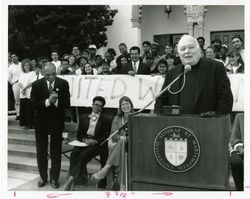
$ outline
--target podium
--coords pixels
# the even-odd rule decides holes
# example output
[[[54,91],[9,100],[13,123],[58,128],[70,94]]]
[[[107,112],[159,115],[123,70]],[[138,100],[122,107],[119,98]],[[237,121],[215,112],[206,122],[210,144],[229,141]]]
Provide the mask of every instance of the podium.
[[[229,159],[228,144],[230,133],[230,116],[218,116],[214,118],[203,118],[193,115],[171,116],[162,116],[145,114],[129,115],[129,136],[128,159],[128,189],[131,191],[167,191],[210,190],[229,190],[228,186],[229,176]]]

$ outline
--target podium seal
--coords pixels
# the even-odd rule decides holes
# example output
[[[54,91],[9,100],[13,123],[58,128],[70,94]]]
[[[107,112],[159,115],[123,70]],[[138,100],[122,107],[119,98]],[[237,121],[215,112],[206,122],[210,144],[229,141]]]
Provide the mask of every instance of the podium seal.
[[[193,131],[189,129],[185,128],[181,126],[172,126],[165,128],[159,132],[155,138],[153,147],[154,155],[158,163],[164,168],[172,172],[176,172],[178,173],[185,172],[189,170],[194,167],[199,159],[200,155],[200,145],[198,140]]]

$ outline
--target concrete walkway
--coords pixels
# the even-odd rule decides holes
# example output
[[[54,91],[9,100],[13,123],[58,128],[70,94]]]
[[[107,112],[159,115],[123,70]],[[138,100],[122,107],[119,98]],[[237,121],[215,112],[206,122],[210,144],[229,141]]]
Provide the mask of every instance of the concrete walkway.
[[[63,186],[66,180],[67,174],[66,172],[61,172],[59,181],[60,187],[57,189],[52,188],[49,182],[43,187],[38,189],[37,184],[40,178],[41,177],[37,174],[28,173],[20,171],[10,170],[8,172],[8,190],[11,191],[63,191]],[[97,187],[96,187],[94,182],[90,181],[88,185],[80,186],[75,186],[75,191],[103,191],[106,189],[101,189]]]

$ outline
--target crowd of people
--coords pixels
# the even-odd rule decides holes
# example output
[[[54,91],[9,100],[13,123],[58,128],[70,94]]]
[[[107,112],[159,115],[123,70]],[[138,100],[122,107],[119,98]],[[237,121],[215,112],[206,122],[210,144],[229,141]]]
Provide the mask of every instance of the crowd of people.
[[[60,136],[63,126],[62,110],[69,108],[69,98],[68,85],[55,76],[60,75],[100,75],[125,74],[133,76],[137,74],[150,75],[161,75],[166,78],[162,89],[184,70],[184,65],[189,65],[193,68],[186,76],[186,85],[178,95],[170,91],[165,93],[156,100],[155,112],[160,114],[164,105],[181,105],[183,113],[192,114],[200,114],[211,110],[219,114],[226,114],[231,113],[233,101],[228,74],[244,73],[244,47],[242,38],[237,36],[232,39],[233,50],[228,53],[228,47],[217,39],[212,41],[211,45],[204,49],[205,41],[203,37],[195,38],[185,34],[175,46],[166,43],[165,54],[160,56],[159,43],[146,41],[142,43],[143,51],[137,46],[132,46],[128,52],[126,43],[119,44],[120,55],[116,57],[116,51],[111,47],[105,52],[104,57],[98,55],[96,46],[92,44],[86,49],[81,51],[77,45],[73,46],[71,54],[65,54],[60,57],[59,51],[53,50],[51,54],[51,60],[46,58],[32,59],[24,59],[20,64],[17,54],[9,53],[9,99],[13,95],[17,119],[25,129],[35,128],[36,132],[38,159],[38,165],[41,178],[38,184],[39,188],[47,184],[47,152],[44,148],[48,142],[45,131],[52,130],[53,148],[60,148],[58,131]],[[89,146],[85,148],[75,147],[71,155],[70,164],[69,178],[64,187],[65,190],[72,190],[72,185],[81,175],[84,170],[86,175],[86,164],[94,157],[103,151],[101,143],[114,131],[127,122],[128,114],[134,111],[132,101],[127,97],[121,98],[119,102],[118,113],[110,122],[101,112],[105,104],[105,99],[99,96],[93,99],[91,114],[83,114],[79,119],[79,127],[77,137],[79,141],[85,141]],[[122,165],[121,150],[123,155],[126,142],[126,131],[122,131],[107,142],[110,152],[108,157],[103,157],[102,170],[91,177],[98,181],[106,177],[111,167]],[[52,156],[54,166],[51,172],[52,179],[51,184],[55,189],[59,187],[58,181],[60,170],[60,150],[55,149]],[[49,117],[53,122],[56,118],[51,118],[51,114],[56,117],[58,126],[48,123],[48,128],[44,128],[44,124],[48,122]],[[171,88],[177,92],[182,83],[178,83]],[[200,86],[206,86],[205,92],[201,92]],[[64,85],[59,89],[57,82]],[[64,98],[57,92],[63,92]],[[39,113],[34,116],[34,112]]]

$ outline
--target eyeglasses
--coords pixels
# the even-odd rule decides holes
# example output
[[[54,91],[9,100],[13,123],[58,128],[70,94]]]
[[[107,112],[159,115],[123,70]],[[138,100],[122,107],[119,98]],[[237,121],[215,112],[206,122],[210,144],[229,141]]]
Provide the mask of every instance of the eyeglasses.
[[[95,103],[92,105],[95,106],[99,108],[102,108],[103,106],[104,105],[100,105]]]

